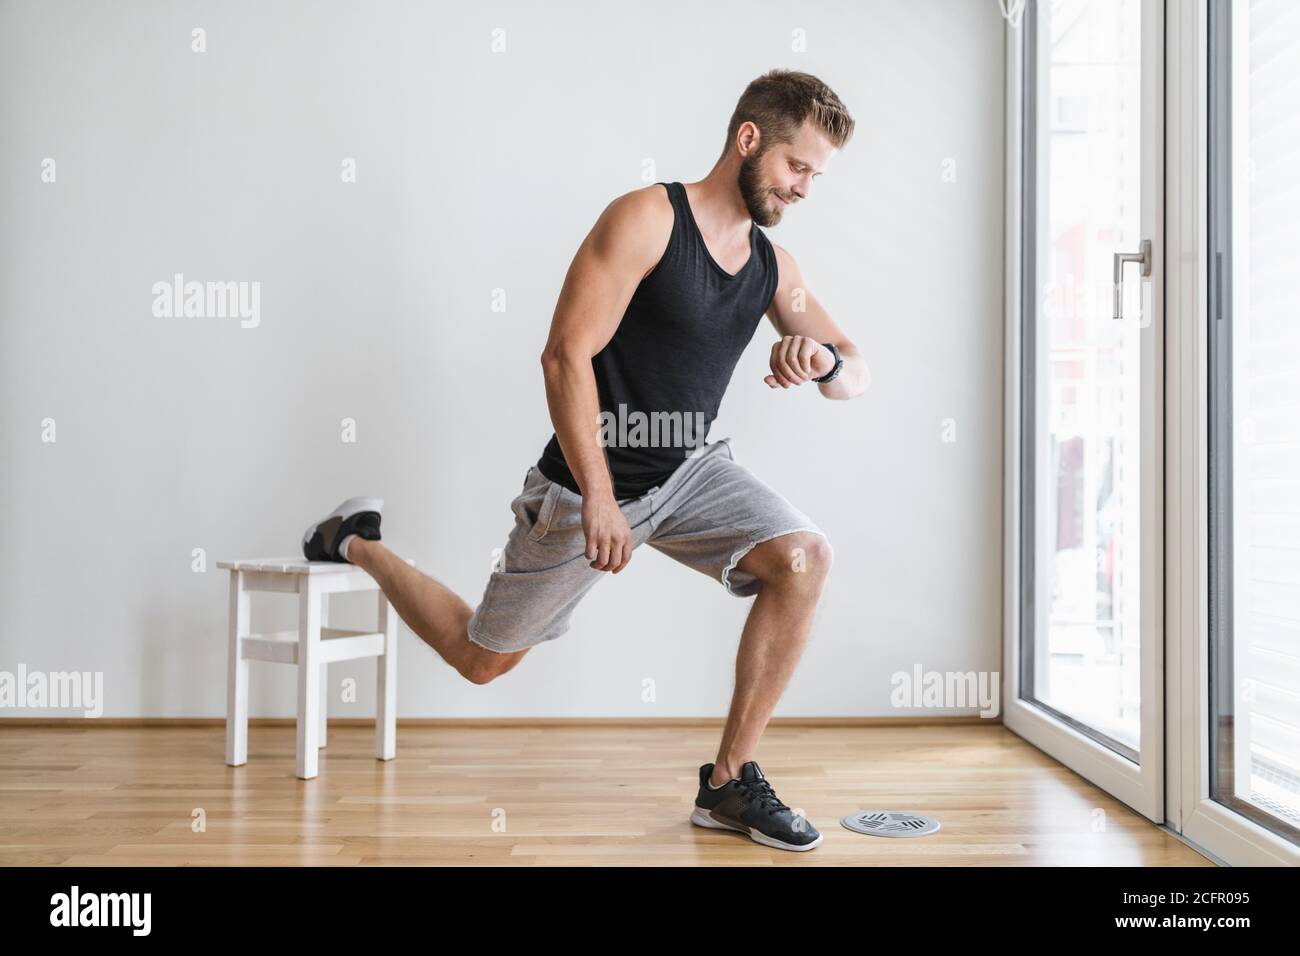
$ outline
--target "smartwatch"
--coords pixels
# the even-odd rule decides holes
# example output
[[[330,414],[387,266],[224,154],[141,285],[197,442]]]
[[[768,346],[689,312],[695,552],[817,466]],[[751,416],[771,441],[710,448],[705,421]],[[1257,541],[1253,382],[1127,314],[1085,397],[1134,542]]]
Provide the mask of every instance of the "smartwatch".
[[[832,343],[823,343],[821,344],[831,352],[835,360],[834,365],[831,371],[820,377],[811,379],[811,381],[820,384],[832,381],[840,375],[842,368],[843,362],[841,355],[837,347]]]

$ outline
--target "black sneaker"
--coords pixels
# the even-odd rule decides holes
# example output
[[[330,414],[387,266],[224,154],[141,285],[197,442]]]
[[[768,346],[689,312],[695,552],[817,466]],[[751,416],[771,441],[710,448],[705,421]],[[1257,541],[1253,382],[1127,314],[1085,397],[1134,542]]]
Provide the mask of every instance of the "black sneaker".
[[[716,788],[708,783],[714,764],[704,764],[699,771],[700,787],[690,822],[703,827],[736,830],[748,834],[752,840],[764,845],[785,850],[800,851],[810,850],[820,844],[823,836],[801,815],[796,814],[777,797],[755,761],[742,764],[741,775]]]
[[[338,546],[347,535],[356,534],[366,540],[380,540],[380,523],[383,498],[355,497],[344,501],[329,515],[309,527],[303,536],[302,545],[303,554],[308,560],[348,563],[338,552]]]

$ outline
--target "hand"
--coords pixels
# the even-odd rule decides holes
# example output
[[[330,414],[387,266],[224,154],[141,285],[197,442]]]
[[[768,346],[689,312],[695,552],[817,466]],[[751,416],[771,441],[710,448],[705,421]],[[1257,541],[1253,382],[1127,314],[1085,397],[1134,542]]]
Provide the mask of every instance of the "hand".
[[[632,533],[625,516],[619,507],[612,494],[608,493],[595,496],[584,496],[582,508],[582,524],[586,540],[586,557],[591,561],[590,567],[597,570],[607,570],[617,574],[630,560],[633,550]]]
[[[771,374],[763,379],[772,388],[798,386],[812,379],[829,373],[835,365],[833,354],[816,340],[806,336],[793,335],[783,337],[773,345],[770,361]]]

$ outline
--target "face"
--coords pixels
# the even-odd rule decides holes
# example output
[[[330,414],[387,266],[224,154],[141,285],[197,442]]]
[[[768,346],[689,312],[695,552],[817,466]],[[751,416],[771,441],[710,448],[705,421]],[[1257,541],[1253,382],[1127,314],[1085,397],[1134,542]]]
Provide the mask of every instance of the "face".
[[[808,196],[814,177],[821,175],[835,150],[823,134],[809,122],[805,122],[791,143],[763,143],[760,136],[758,146],[743,158],[738,176],[738,186],[750,216],[759,226],[770,227],[780,223],[787,208]]]

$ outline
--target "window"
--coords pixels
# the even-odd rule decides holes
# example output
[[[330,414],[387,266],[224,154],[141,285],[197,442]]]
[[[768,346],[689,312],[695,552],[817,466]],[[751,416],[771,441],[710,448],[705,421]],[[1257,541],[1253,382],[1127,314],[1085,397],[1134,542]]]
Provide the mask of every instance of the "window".
[[[1209,223],[1209,424],[1210,798],[1295,841],[1300,835],[1300,181],[1300,5],[1289,0],[1213,0],[1210,10]]]

